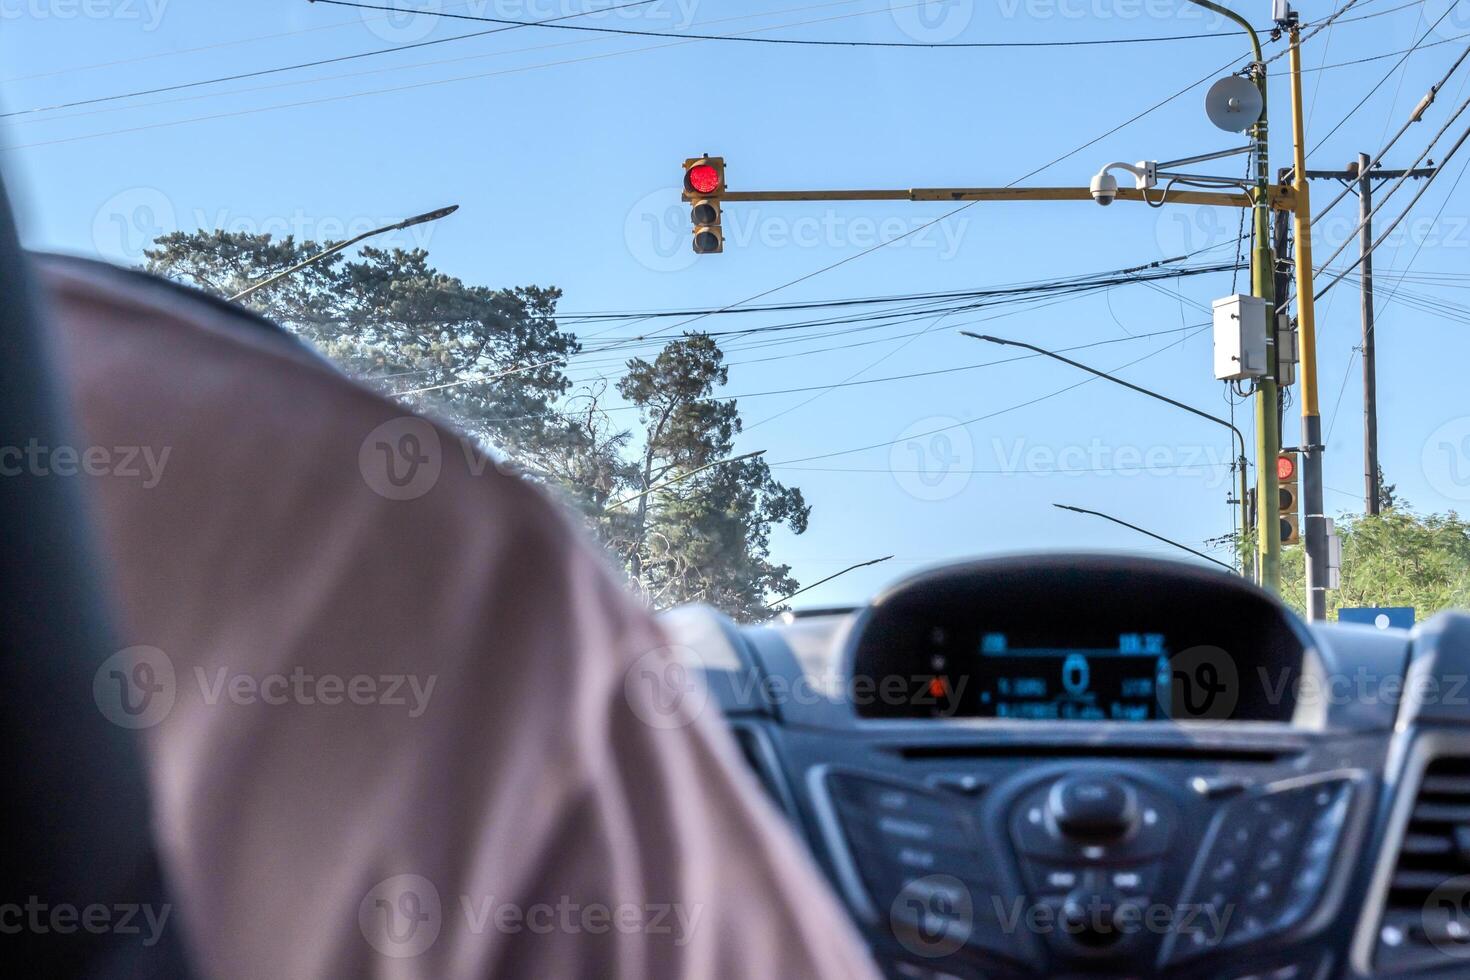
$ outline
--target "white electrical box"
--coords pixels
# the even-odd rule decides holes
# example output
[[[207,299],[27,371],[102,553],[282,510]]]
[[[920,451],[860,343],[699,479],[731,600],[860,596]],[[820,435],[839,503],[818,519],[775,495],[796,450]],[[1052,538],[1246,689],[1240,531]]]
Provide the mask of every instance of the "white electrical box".
[[[1268,325],[1272,320],[1270,302],[1261,298],[1240,294],[1214,300],[1213,305],[1214,355],[1214,375],[1219,380],[1237,380],[1264,376],[1267,372],[1267,349]]]
[[[1277,377],[1281,386],[1292,386],[1296,380],[1296,370],[1299,359],[1299,340],[1295,321],[1287,313],[1278,313],[1277,318],[1276,349]]]
[[[1324,518],[1326,529],[1328,549],[1327,561],[1328,579],[1327,588],[1331,590],[1341,589],[1342,541],[1335,528],[1335,521],[1331,518]]]

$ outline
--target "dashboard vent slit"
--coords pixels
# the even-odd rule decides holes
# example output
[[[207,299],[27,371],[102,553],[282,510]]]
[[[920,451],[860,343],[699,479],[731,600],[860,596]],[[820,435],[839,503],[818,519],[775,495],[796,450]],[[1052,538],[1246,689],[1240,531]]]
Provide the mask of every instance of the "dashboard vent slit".
[[[1445,896],[1463,891],[1456,887],[1470,872],[1470,758],[1444,757],[1431,761],[1422,776],[1391,876],[1379,936],[1378,968],[1390,970],[1426,966],[1470,955],[1470,934],[1458,914],[1445,914]]]
[[[1290,759],[1301,754],[1301,750],[1284,748],[1229,747],[1217,745],[1083,745],[987,744],[898,746],[890,748],[905,758],[916,759],[957,758],[1027,758],[1046,759],[1083,757],[1117,759],[1182,760],[1203,760],[1219,762],[1272,763]]]
[[[1421,795],[1455,795],[1470,797],[1470,776],[1461,776],[1441,775],[1425,777],[1421,787]]]

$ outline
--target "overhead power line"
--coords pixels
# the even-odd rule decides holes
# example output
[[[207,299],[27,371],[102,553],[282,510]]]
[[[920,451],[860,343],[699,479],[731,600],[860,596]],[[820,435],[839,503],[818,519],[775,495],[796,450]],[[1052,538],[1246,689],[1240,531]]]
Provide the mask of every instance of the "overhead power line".
[[[1443,168],[1458,151],[1470,136],[1470,127],[1467,127],[1442,158],[1439,165],[1424,181],[1416,193],[1403,210],[1366,250],[1352,263],[1315,293],[1318,299],[1349,274],[1359,268],[1365,259],[1381,246],[1409,213],[1443,170]],[[1373,214],[1379,209],[1376,205]]]
[[[1424,113],[1433,102],[1439,92],[1470,55],[1470,46],[1467,47],[1438,81],[1432,85],[1400,128],[1368,161],[1369,170],[1376,166],[1412,125],[1421,120]],[[1352,189],[1351,183],[1347,183],[1333,200],[1315,214],[1312,220],[1313,225],[1345,198]],[[1313,153],[1321,145],[1320,141],[1317,147],[1313,147]]]
[[[785,460],[770,464],[774,467],[823,460],[892,446],[908,439],[915,439],[959,428],[965,428],[978,422],[985,421],[1050,399],[1090,383],[1097,379],[1088,377],[1051,392],[974,417],[920,433],[909,434],[904,437],[856,447]],[[1182,338],[1113,369],[1113,373],[1142,362],[1175,347],[1209,328],[1210,324],[1202,324]]]
[[[1308,152],[1308,156],[1314,154],[1333,135],[1366,104],[1369,99],[1393,76],[1404,63],[1423,43],[1453,9],[1453,5],[1449,5],[1440,16],[1414,43],[1410,48],[1405,50],[1400,58],[1339,122],[1332,127]],[[1464,57],[1463,54],[1441,81],[1430,90],[1430,98],[1458,67]]]
[[[612,51],[486,72],[480,72],[413,83],[265,106],[260,106],[66,137],[2,146],[0,150],[15,150],[71,143],[185,125],[192,123],[235,118],[283,109],[331,104],[364,97],[417,90],[465,81],[504,76],[555,67],[587,63],[655,51],[686,44],[698,43],[698,39],[683,39],[643,47]],[[869,15],[878,11],[858,11],[818,20],[765,26],[745,32],[751,34]],[[839,5],[827,3],[799,9]]]
[[[963,212],[980,202],[969,201],[907,231],[854,253],[828,265],[725,306],[717,313],[739,307],[812,279],[907,238]],[[1244,56],[1234,58],[1221,67],[1139,112],[1096,137],[1085,142],[1003,185],[1009,188],[1039,174],[1114,134],[1217,76],[1242,60]],[[697,321],[708,313],[675,324],[661,332],[667,332]]]
[[[1148,281],[1139,274],[1130,270],[1120,273],[1107,273],[1091,277],[1077,277],[1018,288],[1012,287],[972,291],[950,295],[965,301],[954,305],[929,307],[888,313],[868,313],[820,321],[807,321],[794,324],[771,324],[729,331],[706,331],[711,336],[747,336],[759,333],[785,332],[814,324],[823,325],[862,323],[873,319],[908,322],[940,315],[948,315],[1057,292],[1094,292],[1115,286]],[[540,369],[561,361],[553,360],[498,371],[487,377],[458,379],[393,393],[399,397],[491,382]],[[615,339],[590,352],[599,353],[626,349],[631,343],[645,343],[664,331],[656,331],[646,335]],[[1174,270],[1154,270],[1150,278],[1165,278],[1229,270],[1231,265],[1216,265],[1198,269]],[[699,313],[690,320],[736,311],[730,310],[713,310]]]
[[[924,42],[769,38],[724,34],[699,34],[562,24],[574,18],[645,5],[655,0],[641,0],[534,21],[529,21],[333,0],[309,0],[357,8],[498,24],[500,27],[293,64],[190,81],[158,87],[0,113],[0,118],[11,118],[183,90],[357,60],[527,28],[557,28],[592,33],[682,39],[794,45],[899,48],[1049,48],[1165,42],[1235,36],[1235,31],[1160,36],[1038,41]],[[1423,1],[1413,2],[1343,22],[1348,23],[1389,14]]]
[[[762,313],[866,306],[924,300],[962,300],[983,297],[1018,295],[1077,287],[1092,288],[1185,277],[1227,271],[1234,267],[1234,263],[1213,263],[1208,265],[1169,269],[1170,264],[1181,261],[1184,255],[1120,270],[974,290],[955,290],[867,297],[818,300],[780,304],[749,305],[734,309],[710,308],[687,310],[569,313],[557,312],[558,321],[598,322],[622,319],[643,319],[672,317]]]
[[[1322,21],[1316,22],[1299,38],[1299,44],[1307,42],[1323,31],[1329,28],[1336,22],[1348,11],[1364,0],[1349,0],[1344,5],[1336,10]],[[1289,52],[1290,48],[1285,48],[1270,57],[1264,59],[1263,65],[1268,65],[1284,56]]]
[[[1147,43],[1239,36],[1237,31],[1200,33],[1168,36],[1130,36],[1121,38],[1030,41],[942,42],[761,38],[734,35],[702,34],[539,22],[534,24],[518,20],[439,11],[411,11],[405,8],[347,0],[309,0],[309,2],[363,9],[404,13],[421,13],[449,19],[523,26],[543,26],[549,28],[628,36],[786,45],[836,47],[993,49],[998,48],[1053,48]]]
[[[465,81],[522,73],[539,69],[585,63],[660,49],[695,42],[696,38],[673,41],[667,44],[597,54],[584,57],[541,63],[489,72],[484,72],[331,96],[210,114],[116,129],[45,140],[2,146],[0,150],[16,150],[71,143],[173,127],[187,124],[240,117],[285,109],[327,104],[364,97],[408,91]],[[40,121],[40,114],[50,109],[56,109],[95,102],[110,102],[116,100],[123,100],[142,93],[135,92],[116,96],[103,97],[79,103],[19,110],[11,114],[38,115],[37,119],[30,121]],[[200,98],[215,97],[216,92],[180,100],[169,100],[121,106],[113,109],[93,110],[93,112],[105,112],[168,104]],[[1333,65],[1320,66],[1309,71],[1326,70],[1397,55],[1403,52],[1391,52],[1386,54]],[[177,87],[190,88],[222,81],[227,81],[238,76],[223,76],[194,83],[184,83]],[[777,30],[822,21],[811,21],[792,24],[774,25],[756,30],[761,31]],[[234,95],[284,86],[279,85],[217,93],[221,95]],[[1345,23],[1384,15],[1402,8],[1390,9],[1341,22]],[[1421,51],[1437,44],[1450,43],[1463,37],[1470,37],[1468,33],[1445,41],[1419,46]],[[872,11],[862,11],[825,20],[841,19],[872,13]],[[416,45],[407,45],[367,53],[389,53]],[[479,32],[442,39],[450,41],[468,37],[481,36]],[[288,82],[283,85],[312,84],[322,80],[309,79],[298,82]],[[281,71],[313,65],[315,61],[300,65],[280,67]],[[444,62],[425,62],[417,65],[401,66],[401,69],[420,67]],[[829,3],[809,6],[797,9],[813,9],[817,7],[837,5]],[[73,116],[56,117],[62,119],[76,118],[93,113],[83,113]],[[483,33],[496,33],[500,30],[519,29],[512,26]],[[355,75],[341,75],[333,78],[349,78]],[[725,20],[745,19],[743,16]],[[497,56],[505,52],[493,52]]]
[[[656,0],[633,0],[613,6],[563,15],[543,21],[518,23],[514,25],[393,46],[329,58],[147,89],[0,113],[0,119],[74,108],[150,95],[161,94],[227,82],[254,78],[350,61],[506,32],[535,26],[549,26],[557,21],[645,5]]]
[[[1445,122],[1415,159],[1403,173],[1389,185],[1387,190],[1375,204],[1372,210],[1328,257],[1319,264],[1325,269],[1351,243],[1364,224],[1371,221],[1386,204],[1389,198],[1411,178],[1415,169],[1425,160],[1438,142],[1470,105],[1470,98],[1466,98]],[[1393,229],[1433,181],[1444,165],[1457,150],[1466,137],[1462,135],[1425,181],[1419,192],[1389,228]],[[1371,253],[1371,249],[1359,256],[1359,260],[1316,293],[1320,296],[1346,273],[1356,268]]]

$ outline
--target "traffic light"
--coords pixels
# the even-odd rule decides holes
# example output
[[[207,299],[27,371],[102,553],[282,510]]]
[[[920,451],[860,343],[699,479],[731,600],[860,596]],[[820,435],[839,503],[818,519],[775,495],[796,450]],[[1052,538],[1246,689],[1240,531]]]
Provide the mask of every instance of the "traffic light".
[[[1295,451],[1279,453],[1277,461],[1277,471],[1279,495],[1280,537],[1282,546],[1300,543],[1300,528],[1298,474],[1298,455]]]
[[[683,197],[691,205],[692,239],[693,252],[700,254],[723,252],[723,234],[721,226],[721,197],[725,191],[724,161],[722,157],[703,156],[685,160],[684,190]]]

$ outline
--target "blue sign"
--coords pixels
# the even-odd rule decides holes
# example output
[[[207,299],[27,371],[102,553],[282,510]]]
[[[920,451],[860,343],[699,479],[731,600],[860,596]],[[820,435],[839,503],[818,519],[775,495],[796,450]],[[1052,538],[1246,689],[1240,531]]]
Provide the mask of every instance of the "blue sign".
[[[1339,609],[1338,618],[1339,622],[1373,625],[1380,629],[1394,628],[1399,629],[1411,629],[1415,622],[1415,607],[1358,607]]]

